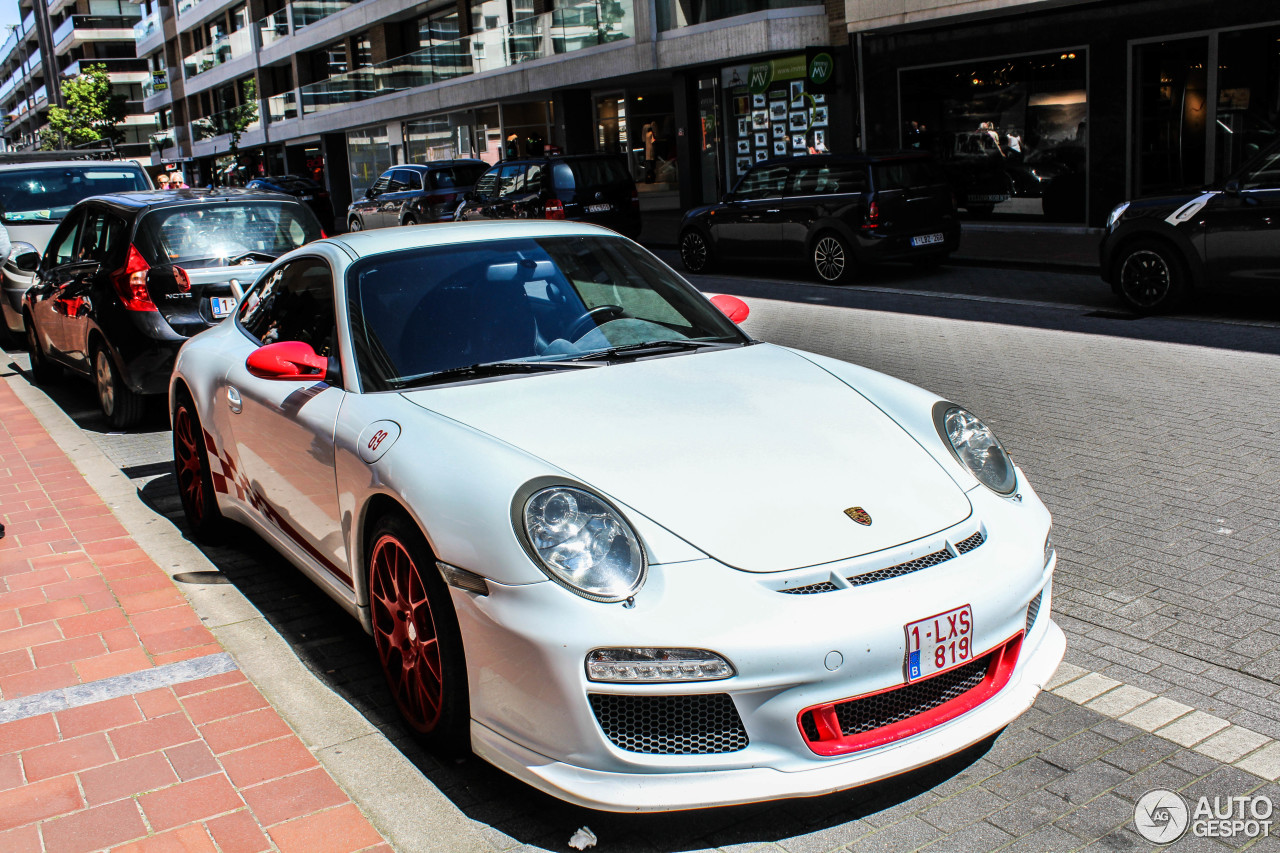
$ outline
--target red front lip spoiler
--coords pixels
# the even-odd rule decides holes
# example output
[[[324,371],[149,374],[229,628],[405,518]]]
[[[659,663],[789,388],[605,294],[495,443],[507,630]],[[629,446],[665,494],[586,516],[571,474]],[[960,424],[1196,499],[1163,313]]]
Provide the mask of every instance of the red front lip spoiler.
[[[806,743],[814,753],[824,756],[838,756],[888,744],[920,733],[954,719],[984,703],[1007,685],[1015,668],[1024,634],[1020,632],[993,650],[974,659],[991,658],[986,674],[978,684],[955,698],[901,721],[847,736],[843,735],[835,706],[905,689],[908,685],[903,684],[865,694],[809,707],[798,713],[797,724]],[[819,736],[815,739],[807,733],[804,718],[811,713],[811,726]],[[922,684],[959,667],[955,667],[911,684]]]

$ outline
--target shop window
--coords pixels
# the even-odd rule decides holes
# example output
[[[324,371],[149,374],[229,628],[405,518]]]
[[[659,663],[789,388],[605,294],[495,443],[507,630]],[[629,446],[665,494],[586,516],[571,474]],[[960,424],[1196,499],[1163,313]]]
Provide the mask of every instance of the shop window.
[[[924,69],[904,69],[901,73],[901,147],[934,152],[965,216],[970,218],[1041,219],[1080,223],[1085,217],[1087,129],[1086,52],[1075,47],[1044,54],[974,61]]]
[[[391,151],[385,125],[373,128],[351,131],[347,135],[347,146],[351,180],[352,198],[359,198],[376,179],[391,167]]]
[[[1219,59],[1216,121],[1212,124],[1215,132],[1216,179],[1222,179],[1235,172],[1280,138],[1280,28],[1266,27],[1219,34]]]
[[[1202,184],[1206,179],[1206,135],[1208,116],[1207,81],[1208,37],[1197,37],[1136,46],[1135,51],[1135,188],[1140,196]]]

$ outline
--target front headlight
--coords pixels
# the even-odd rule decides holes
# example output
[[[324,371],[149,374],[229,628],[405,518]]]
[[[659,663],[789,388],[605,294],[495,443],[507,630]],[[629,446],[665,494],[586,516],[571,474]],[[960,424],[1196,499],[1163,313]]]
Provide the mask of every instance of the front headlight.
[[[1130,203],[1127,201],[1116,206],[1109,214],[1107,222],[1107,230],[1112,229],[1126,210]]]
[[[934,420],[939,433],[958,461],[963,465],[984,485],[1001,495],[1010,495],[1016,487],[1016,475],[1012,460],[989,428],[967,410],[941,401],[934,408]]]
[[[584,490],[566,486],[553,486],[534,493],[526,502],[523,513],[524,530],[531,549],[544,571],[553,579],[579,595],[595,601],[610,602],[622,601],[632,596],[643,586],[647,568],[643,550],[634,531],[618,512],[600,498]]]

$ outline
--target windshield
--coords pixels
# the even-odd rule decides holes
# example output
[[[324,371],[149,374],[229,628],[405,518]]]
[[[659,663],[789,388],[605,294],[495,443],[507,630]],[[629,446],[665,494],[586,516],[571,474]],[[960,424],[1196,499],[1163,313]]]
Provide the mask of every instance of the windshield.
[[[319,224],[308,208],[294,201],[220,201],[160,208],[149,213],[141,220],[137,232],[137,243],[145,259],[152,264],[177,264],[185,267],[200,268],[252,261],[266,262],[321,236]]]
[[[0,202],[4,207],[6,220],[10,222],[59,222],[78,201],[90,196],[111,193],[147,190],[150,186],[141,170],[128,166],[102,164],[92,165],[81,166],[37,167],[0,171]]]
[[[565,363],[618,348],[659,341],[702,342],[709,345],[749,343],[749,339],[715,307],[652,255],[621,237],[578,236],[513,239],[411,249],[364,258],[349,269],[347,277],[353,340],[363,385],[369,391],[403,387],[433,373],[495,362]]]

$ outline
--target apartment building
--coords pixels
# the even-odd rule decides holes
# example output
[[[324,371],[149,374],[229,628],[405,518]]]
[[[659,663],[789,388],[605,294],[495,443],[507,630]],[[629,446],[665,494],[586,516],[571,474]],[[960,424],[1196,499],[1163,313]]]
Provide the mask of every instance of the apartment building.
[[[147,62],[136,57],[134,28],[140,19],[140,7],[125,0],[19,0],[22,22],[11,30],[0,51],[0,115],[4,121],[0,133],[7,148],[38,147],[40,130],[46,126],[48,106],[61,103],[60,81],[77,75],[84,66],[97,63],[106,67],[114,91],[125,96],[126,116],[123,125],[124,139],[118,150],[125,156],[145,160],[150,156],[150,136],[155,127],[155,118],[143,109],[143,84],[148,78]]]
[[[1274,3],[1201,0],[846,0],[847,30],[863,75],[855,96],[867,143],[874,148],[913,147],[933,150],[953,174],[967,216],[1011,222],[1103,225],[1111,208],[1123,199],[1219,182],[1263,148],[1280,138],[1280,8]]]
[[[842,19],[819,0],[433,0],[411,5],[402,0],[190,0],[145,0],[138,50],[153,72],[145,106],[162,116],[156,160],[180,165],[194,184],[237,182],[259,174],[304,173],[326,182],[339,211],[393,163],[470,156],[487,161],[554,148],[564,153],[603,151],[625,155],[640,185],[642,208],[680,207],[715,199],[752,163],[767,156],[855,147],[850,105],[838,103],[834,91],[848,80],[851,66]],[[247,100],[256,101],[259,115],[243,132],[235,158],[230,153],[232,123]]]

